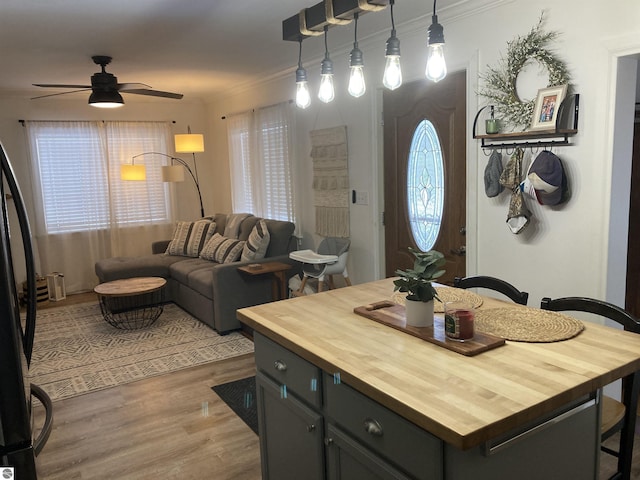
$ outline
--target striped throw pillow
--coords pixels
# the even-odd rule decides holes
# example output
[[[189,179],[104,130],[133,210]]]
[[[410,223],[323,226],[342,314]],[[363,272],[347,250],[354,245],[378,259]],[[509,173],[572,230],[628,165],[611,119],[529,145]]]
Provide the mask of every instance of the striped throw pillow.
[[[206,260],[214,261],[218,263],[230,263],[238,260],[246,242],[235,239],[231,239],[215,233],[201,252],[200,257]]]
[[[252,261],[264,258],[270,241],[270,235],[265,220],[262,219],[254,226],[243,249],[241,257],[241,261]]]
[[[165,253],[172,255],[178,255],[197,258],[204,247],[214,234],[216,227],[216,223],[209,220],[200,220],[195,222],[189,222],[183,221],[177,222],[171,242],[169,244]]]

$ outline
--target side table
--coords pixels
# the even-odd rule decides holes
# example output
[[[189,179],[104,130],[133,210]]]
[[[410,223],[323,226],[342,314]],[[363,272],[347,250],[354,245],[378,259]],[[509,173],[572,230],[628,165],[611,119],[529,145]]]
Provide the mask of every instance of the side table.
[[[106,322],[117,328],[129,330],[144,328],[153,324],[161,314],[163,310],[163,288],[166,284],[166,279],[159,277],[136,277],[118,280],[99,284],[93,290],[98,294],[101,311]]]
[[[293,267],[289,264],[281,262],[265,262],[265,263],[242,265],[238,270],[253,276],[267,274],[273,274],[272,291],[272,297],[274,301],[279,300],[283,300],[287,298],[287,292],[288,288],[286,280],[286,271],[290,270]]]

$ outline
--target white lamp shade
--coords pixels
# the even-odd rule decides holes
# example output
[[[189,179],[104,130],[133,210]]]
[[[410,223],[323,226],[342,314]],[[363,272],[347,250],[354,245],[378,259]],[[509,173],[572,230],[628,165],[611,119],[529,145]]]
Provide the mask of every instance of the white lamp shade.
[[[195,153],[204,152],[204,140],[202,134],[177,134],[174,136],[175,148],[176,153]]]
[[[146,170],[145,165],[141,164],[121,164],[120,175],[122,180],[131,181],[142,181],[146,180]]]
[[[185,178],[184,172],[184,168],[180,165],[173,165],[169,166],[164,166],[161,168],[162,180],[164,182],[183,182]]]

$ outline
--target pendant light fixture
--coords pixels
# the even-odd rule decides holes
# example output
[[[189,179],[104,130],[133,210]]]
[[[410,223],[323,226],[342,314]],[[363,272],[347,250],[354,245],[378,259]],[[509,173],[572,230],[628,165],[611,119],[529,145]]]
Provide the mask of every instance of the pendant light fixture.
[[[299,56],[298,67],[296,71],[296,105],[303,110],[310,106],[311,101],[307,78],[306,70],[303,68],[301,59],[302,49],[302,35],[299,38]]]
[[[350,77],[348,87],[349,94],[357,98],[363,95],[366,90],[363,68],[364,64],[362,51],[358,48],[357,35],[358,14],[357,11],[354,15],[354,43],[352,51],[350,53]]]
[[[437,82],[445,78],[447,73],[447,69],[443,49],[445,41],[444,42],[443,27],[438,22],[438,18],[436,14],[436,0],[434,0],[433,9],[432,23],[428,29],[428,53],[425,74],[428,79]]]
[[[394,4],[394,0],[390,0],[390,6],[392,29],[390,38],[386,41],[386,63],[383,78],[383,83],[386,88],[393,90],[402,85],[402,75],[400,61],[400,42],[396,35],[396,33],[393,12]]]
[[[324,29],[325,49],[325,57],[321,64],[321,79],[318,97],[322,102],[327,103],[331,102],[335,97],[333,74],[333,64],[329,57],[329,54],[327,42],[327,36],[328,26],[325,25]]]

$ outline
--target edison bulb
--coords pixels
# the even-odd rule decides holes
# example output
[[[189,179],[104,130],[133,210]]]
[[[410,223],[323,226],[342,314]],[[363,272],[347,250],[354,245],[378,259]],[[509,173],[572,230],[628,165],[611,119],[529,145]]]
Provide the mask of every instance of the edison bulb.
[[[306,109],[311,104],[310,94],[307,81],[301,82],[296,82],[296,104],[299,108]]]
[[[400,63],[400,55],[386,55],[386,64],[384,72],[383,81],[384,86],[392,91],[402,85],[402,75]]]
[[[438,82],[446,77],[447,71],[443,48],[443,44],[429,45],[427,62],[425,72],[426,77],[434,82]]]
[[[363,95],[366,90],[366,86],[364,76],[363,65],[351,66],[350,78],[348,87],[348,91],[350,95],[357,98]]]
[[[318,96],[319,100],[325,103],[329,103],[333,100],[335,96],[333,78],[333,74],[322,74]]]

